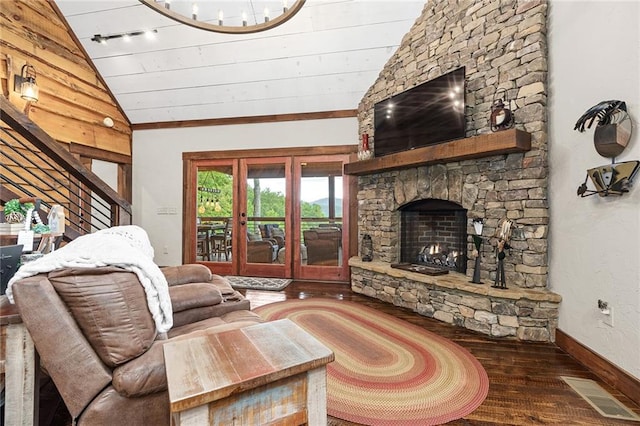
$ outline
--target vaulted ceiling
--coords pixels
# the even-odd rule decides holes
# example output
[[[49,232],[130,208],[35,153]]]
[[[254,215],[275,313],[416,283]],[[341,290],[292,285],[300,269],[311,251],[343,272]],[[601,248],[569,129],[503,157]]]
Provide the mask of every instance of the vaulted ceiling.
[[[132,124],[344,110],[354,109],[422,11],[425,0],[308,0],[299,13],[283,25],[264,32],[243,35],[214,33],[187,26],[163,16],[135,0],[87,1],[56,0],[57,5]],[[156,28],[156,38],[134,37],[128,42],[116,38],[105,45],[90,40],[97,34],[108,35]],[[216,1],[200,0],[200,9]]]

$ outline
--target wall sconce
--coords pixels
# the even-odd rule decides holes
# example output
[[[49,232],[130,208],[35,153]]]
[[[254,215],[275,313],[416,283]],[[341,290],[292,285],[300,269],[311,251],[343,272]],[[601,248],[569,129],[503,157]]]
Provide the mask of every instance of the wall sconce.
[[[633,179],[640,169],[640,161],[626,161],[628,162],[615,163],[594,168],[587,170],[587,175],[584,182],[578,187],[577,194],[583,198],[592,195],[597,194],[603,197],[610,195],[622,195],[629,192]],[[596,190],[592,190],[587,187],[587,183],[590,178]]]
[[[14,91],[21,93],[21,98],[31,102],[37,102],[39,95],[39,89],[36,83],[36,73],[33,66],[26,64],[22,66],[20,75],[14,75]]]
[[[473,220],[473,224],[475,235],[472,235],[475,247],[475,252],[476,256],[475,263],[475,267],[471,283],[482,284],[482,282],[480,279],[480,271],[481,255],[480,251],[482,243],[482,235],[484,224],[482,219],[477,218]]]
[[[584,182],[578,188],[577,193],[581,198],[596,194],[602,197],[613,195],[621,196],[629,191],[634,177],[640,168],[640,161],[615,162],[615,157],[622,153],[627,146],[632,134],[632,123],[627,111],[626,102],[618,100],[603,101],[588,109],[576,122],[574,129],[583,132],[597,120],[597,124],[594,135],[594,145],[597,152],[604,157],[609,157],[613,160],[611,164],[588,169]],[[596,190],[590,189],[586,186],[590,178]]]

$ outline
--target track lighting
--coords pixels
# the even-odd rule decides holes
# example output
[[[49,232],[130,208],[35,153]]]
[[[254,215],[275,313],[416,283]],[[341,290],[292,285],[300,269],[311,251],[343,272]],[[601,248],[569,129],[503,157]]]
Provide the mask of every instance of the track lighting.
[[[93,41],[102,44],[107,44],[108,39],[109,40],[122,38],[126,41],[130,41],[131,37],[144,35],[148,38],[153,38],[158,31],[156,29],[152,30],[144,30],[122,33],[106,35],[96,34],[90,39]]]

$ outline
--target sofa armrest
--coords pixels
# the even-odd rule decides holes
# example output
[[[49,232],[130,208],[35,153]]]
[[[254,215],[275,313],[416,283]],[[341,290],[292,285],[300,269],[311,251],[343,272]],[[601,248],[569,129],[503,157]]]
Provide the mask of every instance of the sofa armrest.
[[[167,340],[159,340],[154,342],[148,351],[135,359],[114,369],[112,384],[115,390],[120,394],[127,397],[138,397],[165,390],[167,389],[167,384],[163,350],[163,345]]]
[[[244,300],[241,304],[246,306],[238,310],[230,310],[218,316],[209,318],[202,321],[194,322],[181,327],[175,327],[169,332],[171,336],[169,340],[156,340],[148,351],[139,357],[113,370],[113,386],[119,394],[129,397],[137,397],[163,391],[167,389],[166,371],[164,362],[163,345],[169,342],[189,339],[211,333],[216,333],[227,330],[240,328],[263,322],[260,316],[248,309],[248,301]],[[219,307],[224,308],[224,304]]]
[[[269,238],[272,240],[277,244],[279,248],[285,247],[284,246],[284,237],[276,235],[273,235]]]

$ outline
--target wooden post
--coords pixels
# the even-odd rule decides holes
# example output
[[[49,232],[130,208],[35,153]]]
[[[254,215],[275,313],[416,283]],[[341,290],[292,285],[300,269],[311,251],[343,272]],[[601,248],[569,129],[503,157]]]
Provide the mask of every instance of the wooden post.
[[[37,357],[33,342],[23,323],[7,325],[7,345],[5,407],[5,425],[30,426],[37,425],[39,388],[36,384],[37,371],[36,373]]]

